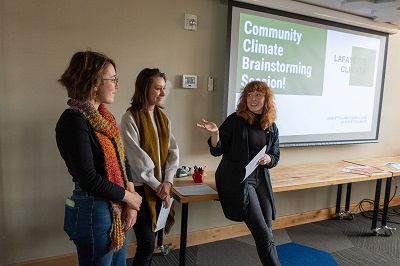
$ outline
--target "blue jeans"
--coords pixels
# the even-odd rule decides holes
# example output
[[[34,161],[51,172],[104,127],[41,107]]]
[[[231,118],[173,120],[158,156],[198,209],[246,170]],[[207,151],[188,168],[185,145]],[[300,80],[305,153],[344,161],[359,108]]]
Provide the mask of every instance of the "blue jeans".
[[[246,215],[245,222],[251,232],[254,239],[259,257],[263,265],[274,266],[280,265],[276,248],[273,238],[272,229],[272,206],[270,196],[267,187],[265,178],[260,170],[258,168],[248,179],[248,187],[250,200]]]
[[[90,266],[126,266],[127,236],[125,232],[125,239],[123,247],[117,252],[110,251],[110,245],[111,241],[110,236],[111,221],[110,202],[104,198],[98,197],[83,191],[76,182],[75,189],[71,198],[74,202],[75,206],[73,207],[65,205],[64,230],[76,246],[78,255],[79,265]]]

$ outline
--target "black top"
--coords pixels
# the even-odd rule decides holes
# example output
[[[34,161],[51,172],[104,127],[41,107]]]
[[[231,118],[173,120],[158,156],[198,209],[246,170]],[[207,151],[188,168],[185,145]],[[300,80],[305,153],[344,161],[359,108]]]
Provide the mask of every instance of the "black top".
[[[72,109],[67,109],[62,114],[56,126],[56,142],[61,155],[65,162],[69,172],[72,176],[73,182],[78,182],[82,190],[115,202],[120,202],[123,198],[125,194],[125,189],[111,182],[107,179],[104,161],[104,155],[100,144],[94,130],[83,114]]]
[[[261,114],[255,114],[255,118],[254,123],[253,125],[249,125],[248,133],[249,151],[249,158],[251,161],[266,144],[266,134],[267,130],[263,130],[261,127],[260,122],[261,118]]]

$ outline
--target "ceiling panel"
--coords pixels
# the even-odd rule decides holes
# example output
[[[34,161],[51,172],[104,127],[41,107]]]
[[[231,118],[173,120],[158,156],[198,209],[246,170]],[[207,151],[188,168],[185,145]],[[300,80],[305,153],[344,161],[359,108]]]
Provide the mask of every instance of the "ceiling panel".
[[[355,15],[366,17],[378,22],[385,22],[390,23],[396,25],[400,30],[400,0],[293,0],[295,1],[314,5],[343,12]]]

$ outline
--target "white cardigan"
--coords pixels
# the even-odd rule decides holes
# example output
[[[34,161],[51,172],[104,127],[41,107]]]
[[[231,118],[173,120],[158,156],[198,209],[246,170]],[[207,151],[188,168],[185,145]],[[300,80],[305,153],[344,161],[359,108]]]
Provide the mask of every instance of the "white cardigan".
[[[122,116],[120,127],[120,133],[124,143],[125,151],[130,167],[127,171],[130,170],[133,178],[134,185],[137,186],[147,184],[156,191],[161,183],[156,178],[154,174],[154,163],[144,150],[140,146],[140,137],[138,128],[130,111],[128,111]],[[174,177],[179,164],[179,150],[175,139],[171,130],[171,123],[168,119],[169,140],[168,147],[168,155],[165,167],[165,176],[164,181],[169,181],[172,185]],[[158,139],[158,134],[156,129],[157,137]],[[151,111],[150,115],[153,115]],[[152,119],[152,120],[154,124],[154,119]]]

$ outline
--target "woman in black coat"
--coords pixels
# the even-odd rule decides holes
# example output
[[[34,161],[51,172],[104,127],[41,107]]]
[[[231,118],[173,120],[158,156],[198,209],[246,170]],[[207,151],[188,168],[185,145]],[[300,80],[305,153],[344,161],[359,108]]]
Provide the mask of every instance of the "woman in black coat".
[[[275,218],[275,211],[274,198],[268,169],[276,166],[280,158],[279,135],[275,122],[276,114],[272,91],[265,82],[253,81],[246,85],[241,94],[236,112],[227,117],[219,128],[213,122],[202,119],[203,124],[197,124],[197,126],[211,133],[208,143],[210,148],[210,153],[214,156],[223,155],[215,175],[218,194],[226,218],[235,221],[244,221],[253,235],[256,245],[258,254],[263,265],[280,265],[272,233],[272,222]],[[265,154],[259,159],[256,169],[243,181],[246,173],[245,167],[264,147],[266,146]]]

